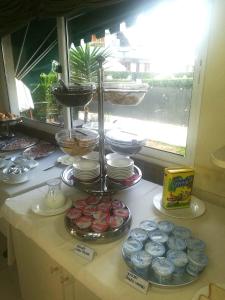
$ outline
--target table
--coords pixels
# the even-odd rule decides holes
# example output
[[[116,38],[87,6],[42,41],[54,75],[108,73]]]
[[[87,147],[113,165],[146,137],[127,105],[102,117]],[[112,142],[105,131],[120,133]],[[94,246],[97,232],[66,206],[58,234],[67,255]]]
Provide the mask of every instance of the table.
[[[7,198],[16,196],[23,193],[45,184],[47,180],[60,176],[63,168],[59,165],[48,170],[44,171],[43,170],[44,168],[49,166],[53,164],[57,159],[59,156],[64,155],[60,150],[58,150],[53,153],[47,157],[38,160],[39,164],[37,167],[30,170],[28,175],[30,179],[26,182],[19,184],[10,184],[2,182],[0,182],[0,208],[4,202]],[[1,212],[0,214],[0,220],[1,218]],[[0,232],[1,230],[1,225],[0,227]]]
[[[124,238],[109,244],[97,245],[89,243],[84,243],[95,250],[97,254],[93,261],[89,262],[78,256],[73,253],[74,246],[77,241],[73,237],[69,235],[64,226],[64,215],[61,215],[47,218],[35,215],[30,210],[31,204],[31,200],[41,196],[46,192],[46,187],[39,188],[19,196],[14,197],[6,201],[2,208],[2,213],[4,217],[12,226],[12,230],[16,230],[22,233],[29,240],[34,242],[36,246],[43,250],[48,256],[58,264],[72,276],[74,280],[82,284],[87,290],[92,292],[99,299],[114,300],[123,299],[127,300],[138,299],[146,299],[149,297],[153,300],[175,299],[190,300],[199,289],[211,282],[224,282],[225,266],[224,262],[225,244],[225,209],[206,202],[207,209],[206,213],[202,216],[196,219],[188,220],[177,220],[166,217],[155,210],[153,206],[152,199],[158,192],[162,191],[162,187],[142,179],[137,185],[127,190],[116,194],[115,198],[123,200],[126,205],[130,208],[133,218],[132,227],[138,226],[139,222],[145,219],[167,219],[172,221],[179,225],[187,226],[192,230],[195,236],[200,238],[206,242],[207,246],[207,253],[209,257],[209,264],[197,281],[186,287],[170,289],[151,287],[147,295],[142,294],[129,286],[123,280],[128,269],[121,256],[121,248]],[[74,199],[78,199],[84,194],[75,189],[67,187],[64,187],[66,193],[71,195]]]
[[[4,203],[7,198],[16,196],[33,189],[42,185],[46,184],[46,181],[52,178],[59,177],[61,174],[63,167],[57,166],[45,171],[42,169],[51,165],[56,161],[59,156],[64,155],[59,149],[47,157],[38,160],[39,164],[36,168],[29,170],[29,179],[27,182],[19,184],[13,184],[15,185],[5,183],[0,181],[0,208]],[[8,233],[9,230],[8,223],[3,219],[0,210],[0,233],[7,237],[7,245],[8,249],[12,248],[11,246],[12,242]],[[8,254],[8,262],[10,263],[12,260],[13,252],[12,254],[9,249]]]

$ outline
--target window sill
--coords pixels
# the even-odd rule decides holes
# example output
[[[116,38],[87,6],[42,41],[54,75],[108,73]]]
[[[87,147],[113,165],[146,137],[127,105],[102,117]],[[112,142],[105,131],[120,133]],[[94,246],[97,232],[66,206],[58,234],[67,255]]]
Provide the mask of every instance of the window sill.
[[[50,124],[36,120],[33,120],[26,118],[23,117],[23,122],[22,124],[27,127],[33,128],[50,134],[54,134],[58,132],[58,131],[62,129],[63,128],[59,125],[56,125]]]

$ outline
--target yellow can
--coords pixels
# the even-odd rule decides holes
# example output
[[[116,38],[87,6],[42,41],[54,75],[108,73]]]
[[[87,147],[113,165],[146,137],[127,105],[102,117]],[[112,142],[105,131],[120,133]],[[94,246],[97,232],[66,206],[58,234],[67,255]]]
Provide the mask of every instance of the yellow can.
[[[190,205],[194,175],[194,169],[192,168],[165,168],[164,176],[163,189],[163,196],[162,203],[164,208],[167,209],[171,209],[189,207]]]

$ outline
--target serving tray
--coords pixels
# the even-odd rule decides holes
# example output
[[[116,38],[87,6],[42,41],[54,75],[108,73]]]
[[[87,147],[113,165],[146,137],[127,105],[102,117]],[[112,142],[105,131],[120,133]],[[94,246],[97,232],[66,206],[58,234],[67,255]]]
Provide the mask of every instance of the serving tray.
[[[140,181],[142,177],[142,173],[140,169],[136,166],[134,166],[134,174],[131,179],[120,181],[113,180],[107,177],[107,174],[102,180],[100,179],[90,183],[86,183],[79,181],[74,177],[73,172],[73,166],[68,166],[62,173],[61,175],[62,181],[66,184],[71,187],[76,187],[88,193],[96,195],[102,195],[113,194],[121,190],[126,189],[136,184]]]
[[[160,283],[160,281],[155,276],[153,270],[150,269],[146,277],[133,270],[131,263],[126,259],[122,249],[122,256],[125,262],[131,270],[139,276],[143,278],[149,282],[151,284],[161,287],[172,288],[184,286],[188,285],[195,281],[199,278],[199,276],[193,277],[195,276],[192,276],[187,273],[186,272],[178,277],[172,277],[171,279],[164,283]]]
[[[65,226],[68,232],[73,236],[79,240],[86,241],[86,242],[105,243],[111,242],[116,240],[120,238],[128,232],[130,228],[132,219],[130,210],[126,205],[124,208],[128,209],[129,215],[122,225],[119,227],[115,229],[113,229],[100,233],[93,232],[88,230],[82,230],[77,227],[72,220],[65,216],[64,223],[65,221]]]

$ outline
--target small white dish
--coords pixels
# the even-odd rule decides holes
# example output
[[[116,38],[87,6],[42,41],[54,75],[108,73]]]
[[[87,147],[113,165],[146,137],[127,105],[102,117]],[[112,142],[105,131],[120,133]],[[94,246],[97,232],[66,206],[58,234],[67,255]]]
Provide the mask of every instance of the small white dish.
[[[29,180],[26,176],[25,178],[21,178],[15,179],[11,180],[13,179],[6,178],[2,180],[4,183],[11,184],[11,185],[24,183],[28,181]]]
[[[196,292],[192,299],[193,300],[199,300],[200,295],[203,295],[207,297],[209,296],[209,285],[202,287],[201,289]],[[223,283],[216,283],[216,285],[224,289],[225,289],[225,284]]]
[[[32,203],[31,209],[35,214],[43,216],[53,216],[64,213],[65,211],[71,207],[72,203],[71,199],[68,198],[65,202],[65,204],[59,208],[55,209],[53,208],[49,208],[46,204],[44,196],[43,198],[39,199],[39,200]]]
[[[204,214],[204,213],[206,209],[204,202],[196,197],[192,195],[191,198],[191,202],[190,207],[186,208],[168,209],[163,208],[162,203],[162,193],[160,192],[154,196],[153,199],[153,203],[155,208],[164,215],[180,219],[191,219],[196,218]]]

